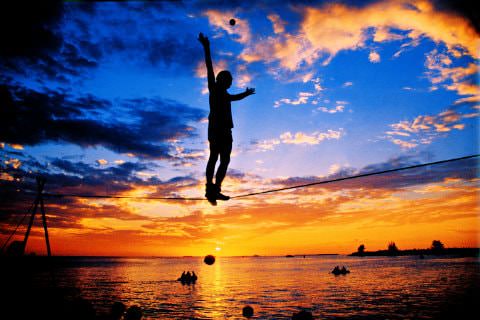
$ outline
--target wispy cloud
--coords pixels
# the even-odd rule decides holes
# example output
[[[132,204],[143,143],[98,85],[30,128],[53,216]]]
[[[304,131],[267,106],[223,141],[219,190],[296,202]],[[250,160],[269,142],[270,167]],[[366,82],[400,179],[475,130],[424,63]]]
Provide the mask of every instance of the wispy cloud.
[[[295,99],[288,98],[284,98],[274,101],[274,108],[277,108],[284,104],[295,105],[299,105],[306,104],[313,99],[312,104],[317,104],[318,102],[317,98],[321,95],[321,92],[325,89],[321,85],[321,78],[312,78],[309,76],[308,80],[303,82],[312,82],[314,86],[314,91],[303,91],[298,93]]]
[[[289,131],[280,134],[278,138],[264,140],[258,141],[253,144],[255,151],[270,151],[275,149],[275,147],[281,144],[306,145],[315,145],[319,144],[325,140],[339,140],[345,133],[342,127],[341,129],[335,130],[328,130],[325,132],[320,132],[316,131],[311,133],[299,132],[293,133]]]
[[[277,34],[282,33],[286,30],[285,29],[286,22],[282,20],[278,14],[269,14],[267,17],[272,23],[274,33]]]
[[[440,52],[436,49],[427,54],[425,65],[427,69],[426,75],[434,86],[442,85],[445,89],[455,91],[461,96],[465,96],[456,101],[456,103],[469,102],[480,102],[480,86],[478,85],[476,77],[478,76],[479,68],[475,63],[470,63],[464,67],[451,67],[452,61],[449,54]]]
[[[416,147],[421,144],[430,144],[434,139],[447,133],[453,130],[462,130],[465,128],[465,124],[460,122],[461,120],[478,116],[478,113],[470,114],[463,114],[459,113],[454,110],[449,109],[436,115],[421,115],[410,121],[405,120],[389,125],[394,130],[386,132],[388,140],[395,144],[400,146],[405,149],[410,149]]]
[[[317,108],[316,110],[327,113],[333,114],[339,112],[343,112],[345,108],[345,106],[343,105],[338,105],[332,108],[328,108],[323,106]]]
[[[96,163],[99,165],[107,165],[108,163],[108,161],[104,159],[100,159],[96,160]]]
[[[284,98],[275,101],[274,103],[274,107],[276,108],[280,107],[283,104],[296,105],[307,104],[309,99],[313,94],[309,92],[300,92],[297,97],[296,99]]]

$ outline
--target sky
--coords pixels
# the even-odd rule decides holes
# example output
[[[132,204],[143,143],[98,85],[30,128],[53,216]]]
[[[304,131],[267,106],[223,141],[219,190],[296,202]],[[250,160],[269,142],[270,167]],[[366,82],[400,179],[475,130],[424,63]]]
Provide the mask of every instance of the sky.
[[[236,195],[465,156],[480,153],[478,136],[480,107],[478,62],[480,42],[479,20],[469,1],[394,0],[376,1],[271,1],[221,1],[57,3],[9,4],[0,12],[0,36],[4,39],[0,52],[0,238],[2,245],[33,203],[37,174],[48,179],[44,190],[49,193],[159,197],[203,197],[208,149],[207,131],[209,110],[207,82],[202,45],[197,40],[200,31],[209,37],[215,74],[226,69],[234,75],[230,94],[243,92],[247,86],[255,88],[257,93],[232,105],[234,123],[232,160],[222,189],[227,195]],[[206,201],[71,198],[45,198],[52,254],[61,255],[201,256],[210,253],[227,256],[332,253],[352,253],[363,243],[367,251],[385,249],[391,240],[400,248],[428,248],[434,240],[441,240],[447,248],[480,246],[478,158],[371,177],[227,201],[213,207]],[[27,252],[46,254],[43,232],[38,215],[27,246]],[[13,239],[24,239],[25,219]]]

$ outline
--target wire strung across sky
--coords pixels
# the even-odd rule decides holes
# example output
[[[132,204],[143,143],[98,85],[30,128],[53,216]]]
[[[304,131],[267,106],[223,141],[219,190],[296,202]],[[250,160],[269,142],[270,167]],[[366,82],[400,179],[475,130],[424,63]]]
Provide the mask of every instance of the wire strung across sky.
[[[454,158],[445,160],[420,164],[386,170],[373,172],[338,178],[334,179],[324,180],[303,184],[255,192],[232,196],[231,199],[236,199],[243,198],[277,192],[308,187],[318,185],[338,182],[340,181],[356,179],[375,175],[379,175],[389,173],[418,168],[427,166],[436,165],[479,157],[480,154],[476,154],[458,158]],[[204,198],[174,197],[137,196],[129,196],[107,195],[81,194],[44,193],[43,195],[47,197],[56,197],[61,198],[65,197],[86,198],[92,198],[123,199],[154,200],[163,200],[186,201],[204,201],[208,199]]]
[[[478,157],[480,156],[480,154],[477,154],[456,158],[421,164],[386,170],[373,172],[327,180],[323,180],[310,183],[291,186],[287,187],[272,189],[233,196],[230,198],[233,199],[244,198],[254,196],[294,189],[304,188],[317,185],[325,184],[354,179],[406,170],[452,162]],[[110,195],[78,194],[45,193],[41,193],[43,197],[53,197],[62,198],[67,197],[86,198],[128,199],[147,200],[165,200],[188,201],[201,201],[208,200],[205,198],[171,197],[126,196]],[[31,207],[19,222],[11,234],[1,247],[0,251],[3,251],[7,244],[15,233],[33,207]]]

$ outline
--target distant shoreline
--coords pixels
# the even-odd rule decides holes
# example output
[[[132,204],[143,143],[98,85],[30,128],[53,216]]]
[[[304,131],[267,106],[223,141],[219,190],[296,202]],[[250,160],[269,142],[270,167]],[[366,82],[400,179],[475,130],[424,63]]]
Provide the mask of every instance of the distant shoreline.
[[[407,256],[412,255],[423,256],[427,255],[444,256],[449,256],[472,257],[480,257],[480,248],[446,248],[441,250],[429,249],[412,249],[393,251],[385,250],[357,252],[352,253],[348,256],[356,256],[360,257],[367,256]]]
[[[226,256],[217,256],[221,258],[272,258],[299,257],[334,256],[355,256],[359,257],[366,256],[388,256],[429,255],[443,256],[448,255],[471,257],[480,257],[480,248],[446,248],[442,250],[422,249],[412,249],[400,250],[393,252],[386,250],[355,252],[349,254],[337,253],[300,254],[270,255],[260,255],[256,254],[252,255]],[[54,253],[53,258],[86,258],[99,259],[103,258],[108,259],[131,258],[150,259],[177,259],[194,258],[203,259],[204,256],[127,256],[111,255],[113,256],[103,255],[55,255]],[[24,258],[39,258],[48,257],[45,255],[34,255],[26,254]],[[0,259],[9,257],[4,255],[0,255]]]

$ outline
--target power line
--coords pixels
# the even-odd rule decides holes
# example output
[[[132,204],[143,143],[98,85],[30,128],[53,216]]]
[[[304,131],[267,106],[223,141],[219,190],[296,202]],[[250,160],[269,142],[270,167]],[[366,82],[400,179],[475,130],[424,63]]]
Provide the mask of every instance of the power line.
[[[389,173],[411,169],[441,164],[474,158],[480,156],[480,154],[476,154],[458,158],[454,158],[445,160],[420,164],[380,171],[367,173],[351,176],[327,180],[318,181],[310,183],[297,185],[288,187],[279,188],[233,196],[230,199],[235,199],[283,191],[287,190],[303,188],[318,185],[331,183],[348,180]],[[159,197],[137,196],[125,196],[105,195],[83,194],[72,194],[50,193],[45,193],[44,196],[61,198],[65,197],[88,198],[92,198],[125,199],[152,200],[192,201],[204,201],[208,199],[203,198],[173,197]]]

